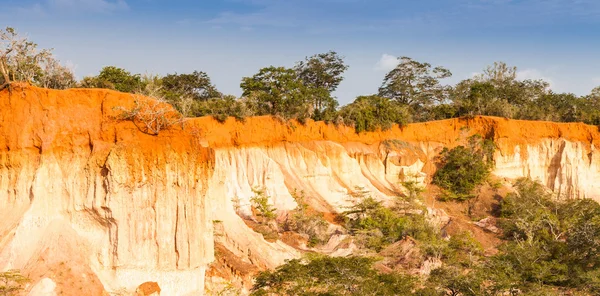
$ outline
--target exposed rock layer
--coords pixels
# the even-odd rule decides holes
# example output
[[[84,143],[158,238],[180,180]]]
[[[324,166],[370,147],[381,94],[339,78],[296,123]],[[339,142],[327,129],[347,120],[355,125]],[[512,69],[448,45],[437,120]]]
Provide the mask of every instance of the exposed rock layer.
[[[599,176],[600,155],[595,150],[600,140],[600,133],[595,126],[510,120],[490,117],[480,117],[414,124],[381,132],[356,134],[353,129],[309,121],[305,124],[281,122],[269,117],[247,118],[243,123],[230,119],[223,125],[208,117],[188,120],[183,127],[175,126],[155,136],[143,133],[132,122],[117,120],[120,107],[133,107],[133,96],[112,91],[83,89],[58,91],[20,85],[0,93],[0,218],[0,268],[18,268],[36,278],[35,267],[51,253],[53,258],[65,258],[85,267],[86,283],[93,283],[106,291],[133,290],[140,284],[148,281],[157,282],[165,295],[197,295],[204,290],[205,270],[214,259],[214,241],[240,261],[230,267],[249,265],[258,268],[271,268],[299,255],[298,251],[280,241],[271,244],[247,227],[240,216],[249,216],[252,189],[264,187],[281,213],[297,205],[291,193],[296,189],[304,191],[313,207],[324,212],[340,211],[351,202],[346,194],[356,186],[364,187],[383,200],[401,189],[399,181],[410,178],[425,182],[435,170],[433,159],[443,147],[450,147],[463,143],[469,135],[478,134],[494,140],[497,145],[495,175],[509,178],[530,177],[567,196],[600,199]]]

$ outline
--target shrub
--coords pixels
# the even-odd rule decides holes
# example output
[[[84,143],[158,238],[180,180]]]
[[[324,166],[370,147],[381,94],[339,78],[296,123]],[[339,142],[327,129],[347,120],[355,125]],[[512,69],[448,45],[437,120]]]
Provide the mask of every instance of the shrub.
[[[258,233],[262,234],[264,239],[270,241],[276,241],[279,237],[278,232],[277,225],[274,221],[276,217],[276,208],[269,204],[269,197],[266,192],[264,188],[260,188],[253,189],[254,196],[250,200],[255,211],[258,219],[258,225],[253,229]]]
[[[214,98],[203,101],[193,101],[189,115],[198,117],[203,116],[211,116],[220,122],[226,121],[228,117],[233,117],[242,122],[247,116],[253,115],[242,100],[239,100],[232,96],[226,96],[222,98]]]
[[[377,272],[373,267],[374,259],[362,257],[335,257],[320,256],[306,260],[294,259],[279,267],[274,271],[261,272],[257,278],[251,295],[383,295],[409,295],[414,287],[416,282],[415,278],[397,273],[382,274]]]
[[[352,103],[341,108],[339,115],[343,120],[344,124],[353,125],[357,133],[364,131],[375,131],[378,129],[385,130],[391,128],[394,124],[405,125],[409,120],[408,108],[395,101],[381,97],[372,95],[370,96],[360,96]]]
[[[264,189],[258,188],[253,189],[254,196],[249,200],[252,202],[252,206],[256,209],[258,215],[261,219],[260,223],[267,223],[275,219],[276,215],[276,208],[269,204],[269,197]]]
[[[123,107],[116,107],[115,110],[122,112],[118,117],[122,120],[131,120],[142,132],[153,135],[158,135],[161,130],[167,129],[177,124],[182,124],[185,122],[185,118],[170,105],[161,99],[149,99],[134,95],[134,107],[131,109],[127,109]]]
[[[466,200],[472,197],[470,194],[474,188],[486,180],[491,170],[493,153],[495,148],[493,142],[488,140],[484,140],[479,136],[474,136],[469,139],[469,143],[468,147],[462,146],[458,146],[452,149],[444,148],[437,160],[438,169],[434,175],[432,183],[437,185],[448,191],[445,196],[446,199]]]
[[[298,204],[297,208],[293,211],[289,213],[287,218],[283,226],[285,230],[293,231],[302,234],[308,235],[309,239],[308,246],[310,247],[325,242],[327,238],[327,234],[326,232],[329,224],[325,220],[322,213],[317,212],[314,210],[309,208],[305,198],[304,192],[293,191],[292,195]]]
[[[538,293],[550,290],[550,287],[562,287],[581,290],[594,295],[600,292],[597,277],[600,271],[600,204],[592,200],[575,200],[561,201],[553,199],[543,186],[530,180],[522,179],[515,184],[516,192],[508,195],[500,204],[501,221],[500,225],[508,241],[500,247],[500,253],[489,260],[485,268],[496,271],[491,276],[490,282],[504,290],[519,289],[528,293]]]
[[[407,236],[411,236],[417,239],[427,240],[437,235],[437,231],[430,225],[425,216],[423,211],[415,207],[411,209],[403,206],[398,206],[391,208],[383,206],[381,202],[377,201],[364,190],[357,190],[351,194],[353,199],[358,199],[357,203],[344,213],[345,221],[345,227],[358,239],[358,243],[367,248],[378,251],[391,244]]]

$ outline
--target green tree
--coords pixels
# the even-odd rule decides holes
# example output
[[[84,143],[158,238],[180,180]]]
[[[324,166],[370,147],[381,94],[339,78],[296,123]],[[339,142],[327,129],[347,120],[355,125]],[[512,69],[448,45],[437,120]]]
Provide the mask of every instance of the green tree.
[[[310,116],[310,111],[308,98],[312,97],[313,90],[309,89],[304,85],[303,81],[298,78],[294,70],[281,67],[270,67],[261,69],[258,73],[251,77],[244,77],[240,86],[243,90],[243,95],[255,99],[257,104],[257,115],[278,115],[287,118],[306,118]]]
[[[373,268],[374,259],[362,257],[330,257],[321,256],[305,260],[294,259],[272,271],[262,272],[257,278],[251,295],[363,295],[407,295],[411,293],[417,281],[412,277],[396,273],[385,274],[379,273]]]
[[[105,66],[100,72],[98,76],[86,77],[79,83],[79,87],[88,88],[103,88],[112,89],[128,93],[133,93],[143,91],[145,87],[142,82],[142,76],[139,74],[132,74],[124,69],[113,66]]]
[[[143,88],[141,81],[141,75],[137,74],[132,74],[124,69],[113,66],[107,66],[102,69],[97,77],[101,81],[105,81],[113,85],[114,89],[123,92],[132,93],[139,90]]]
[[[479,136],[471,136],[468,147],[462,146],[458,146],[452,149],[444,148],[437,160],[438,169],[433,177],[432,183],[437,185],[449,191],[450,195],[453,199],[464,200],[471,197],[470,192],[477,186],[487,179],[490,172],[493,159],[493,153],[495,149],[493,142],[483,139]]]
[[[289,212],[283,226],[285,231],[293,231],[297,233],[303,234],[308,236],[308,246],[310,247],[325,242],[328,237],[326,232],[329,225],[325,219],[322,213],[310,208],[306,201],[306,197],[303,191],[299,192],[295,191],[292,192],[292,196],[296,201],[298,205],[293,211]]]
[[[198,101],[207,100],[213,98],[219,98],[223,96],[212,83],[210,77],[205,72],[195,71],[189,74],[169,74],[162,78],[162,85],[165,98],[170,101],[175,101],[179,99],[188,97]]]
[[[379,96],[395,100],[402,104],[407,105],[416,110],[431,105],[436,102],[443,102],[447,97],[448,87],[440,85],[440,80],[446,78],[451,77],[451,72],[443,67],[438,67],[432,68],[431,64],[418,62],[408,57],[401,57],[396,68],[392,70],[386,75],[382,84],[379,90]]]
[[[483,283],[484,279],[478,271],[474,271],[466,272],[459,268],[451,266],[438,268],[432,271],[428,280],[432,284],[442,288],[445,290],[445,295],[450,296],[474,296],[485,295],[483,291]]]
[[[341,57],[334,51],[329,52],[315,55],[308,57],[303,61],[298,62],[293,69],[297,75],[303,82],[305,86],[313,90],[313,96],[310,100],[313,108],[313,114],[312,118],[316,120],[332,120],[335,110],[338,104],[332,94],[337,88],[343,79],[343,74],[348,68]]]
[[[4,30],[0,30],[0,89],[9,85],[11,81],[25,81],[43,87],[61,89],[71,87],[74,83],[74,76],[71,70],[63,66],[53,57],[51,49],[43,49],[39,50],[37,44],[25,38],[20,37],[14,28],[8,27]]]
[[[504,289],[517,289],[530,293],[536,293],[547,290],[551,287],[562,287],[584,291],[594,294],[600,292],[597,277],[600,273],[600,257],[598,253],[600,246],[600,204],[590,199],[561,201],[556,199],[540,184],[523,178],[515,184],[516,192],[505,197],[500,204],[501,226],[508,241],[500,248],[501,252],[489,261],[488,270],[498,270],[490,275],[490,279],[493,284]]]
[[[353,125],[357,133],[364,131],[374,131],[378,129],[386,130],[390,128],[395,124],[403,125],[409,122],[409,114],[407,108],[396,101],[393,101],[387,98],[372,95],[370,96],[360,96],[352,103],[341,108],[339,112],[339,117],[343,120],[344,124]]]
[[[248,108],[244,101],[236,98],[233,96],[227,95],[220,98],[213,98],[203,101],[196,101],[184,99],[182,102],[188,102],[191,104],[190,109],[190,115],[199,117],[202,116],[211,116],[220,122],[225,122],[228,117],[233,117],[239,121],[243,121],[248,116],[252,115],[251,111]]]
[[[253,206],[258,212],[258,216],[262,218],[264,223],[268,222],[276,218],[276,208],[269,204],[269,197],[264,189],[253,189],[254,196],[250,200]]]

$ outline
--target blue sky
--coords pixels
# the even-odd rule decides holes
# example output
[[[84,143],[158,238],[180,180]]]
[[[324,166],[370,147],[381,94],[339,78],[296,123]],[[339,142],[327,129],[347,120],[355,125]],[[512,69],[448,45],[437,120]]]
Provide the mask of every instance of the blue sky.
[[[450,69],[454,75],[446,83],[453,83],[471,76],[495,61],[503,61],[518,67],[520,78],[541,78],[549,81],[555,91],[584,95],[600,83],[600,0],[445,0],[224,0],[220,1],[164,0],[0,0],[3,8],[0,12],[0,27],[12,26],[44,47],[54,48],[59,59],[73,66],[78,77],[96,74],[105,65],[117,65],[132,72],[162,74],[198,70],[207,72],[222,92],[240,95],[239,83],[242,77],[252,75],[265,65],[289,66],[309,55],[334,50],[344,56],[350,67],[336,94],[341,103],[347,103],[357,96],[376,92],[386,72],[394,66],[394,56],[406,56]]]

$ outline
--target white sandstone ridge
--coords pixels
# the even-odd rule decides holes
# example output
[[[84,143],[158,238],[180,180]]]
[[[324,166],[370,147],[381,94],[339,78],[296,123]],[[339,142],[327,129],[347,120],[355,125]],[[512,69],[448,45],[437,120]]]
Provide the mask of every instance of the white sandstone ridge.
[[[211,118],[192,119],[184,126],[162,131],[158,136],[145,134],[132,123],[116,120],[115,107],[128,106],[132,101],[131,95],[105,90],[79,90],[57,91],[17,85],[11,92],[0,91],[0,218],[0,270],[19,269],[33,281],[27,288],[71,295],[113,293],[132,293],[143,282],[157,282],[163,295],[203,295],[206,283],[226,282],[231,279],[212,270],[210,265],[222,261],[232,275],[242,278],[241,267],[254,271],[277,267],[287,259],[300,257],[301,252],[281,241],[269,242],[245,224],[243,217],[251,217],[250,199],[255,188],[264,188],[281,215],[297,206],[291,192],[303,190],[311,207],[323,212],[338,213],[353,203],[347,194],[359,186],[384,202],[403,190],[401,180],[428,182],[435,170],[434,158],[442,149],[463,143],[470,135],[481,134],[497,142],[495,175],[508,178],[530,177],[567,196],[600,200],[599,169],[600,159],[595,149],[600,138],[597,128],[583,125],[517,121],[486,117],[448,120],[397,127],[385,132],[355,134],[353,129],[320,123],[283,123],[268,117],[247,118],[244,123],[231,119],[222,125]],[[223,251],[215,257],[215,245]],[[225,261],[223,252],[232,257]]]

